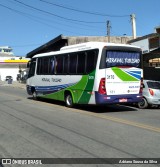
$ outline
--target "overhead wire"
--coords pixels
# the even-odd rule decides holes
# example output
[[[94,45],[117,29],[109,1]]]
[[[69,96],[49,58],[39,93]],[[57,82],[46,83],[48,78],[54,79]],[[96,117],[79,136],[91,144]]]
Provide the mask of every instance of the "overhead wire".
[[[29,18],[37,22],[49,27],[57,29],[60,29],[67,32],[73,33],[73,31],[68,30],[54,26],[53,27],[50,23],[49,25],[47,21],[47,23],[43,21],[42,22],[42,18],[35,16],[34,16],[30,14],[19,11],[4,5],[0,4],[0,6],[1,6],[10,10],[24,16]],[[91,30],[89,29],[79,27],[79,29],[80,29]],[[74,26],[69,25],[65,25],[65,26],[72,27]],[[60,24],[64,25],[65,24],[59,23],[56,24]],[[83,34],[79,33],[77,34],[81,35]]]
[[[87,23],[105,23],[103,22],[91,22],[79,20],[72,19],[57,15],[56,15],[53,13],[37,8],[36,8],[32,6],[22,2],[18,0],[12,0],[18,3],[17,4],[23,5],[25,7],[36,10],[36,11],[43,12],[43,13],[55,16],[59,18],[66,19],[64,20],[78,22],[78,24]],[[81,10],[68,7],[62,6],[64,5],[54,4],[52,2],[52,5],[54,5],[65,8],[69,10],[73,10],[73,11],[85,13],[89,14],[105,16],[116,17],[122,17],[131,16],[129,15],[122,15],[124,16],[116,15],[110,15],[99,13],[94,12],[93,14],[93,12],[89,12]],[[52,26],[43,22],[42,19],[37,17],[39,20],[38,20],[35,18],[36,16],[31,15],[27,13],[22,12],[6,6],[1,4],[0,5],[1,6],[2,6],[17,13],[30,18],[33,20],[46,25],[50,27],[54,28],[58,29],[54,26]],[[44,0],[39,0],[39,1],[51,4],[51,3],[48,2]],[[72,33],[74,32],[69,31],[65,29],[66,32],[67,31]],[[64,32],[64,29],[60,28],[57,28],[63,30]]]
[[[86,23],[105,23],[103,22],[93,22],[80,20],[74,19],[69,18],[58,15],[44,10],[37,8],[22,2],[18,0],[13,0],[16,2],[28,7],[29,8],[31,8],[37,11],[42,12],[46,14],[48,14],[62,19],[65,20],[77,22]]]
[[[28,7],[28,8],[36,10],[40,12],[44,12],[43,13],[52,15],[62,19],[64,19],[68,21],[72,21],[72,23],[77,22],[79,23],[77,24],[88,23],[86,24],[91,23],[101,23],[105,24],[105,22],[91,22],[85,21],[74,19],[68,18],[61,16],[58,15],[44,10],[37,8],[36,8],[32,6],[22,2],[18,0],[12,0],[14,1],[24,6],[24,7]],[[86,11],[72,8],[71,7],[67,7],[63,5],[61,5],[54,3],[48,2],[45,0],[39,0],[39,1],[53,5],[63,8],[70,10],[76,11],[78,12],[96,15],[102,16],[115,17],[127,17],[131,15],[110,15],[101,13],[91,12]],[[82,25],[85,26],[90,26],[88,25]]]
[[[70,24],[73,24],[77,26],[79,26],[79,25],[85,27],[89,27],[93,29],[96,29],[100,26],[96,25],[98,26],[91,24],[89,24],[86,22],[87,23],[75,22],[67,20],[66,20],[70,25],[67,25],[69,27],[74,27]],[[13,6],[17,5],[17,6],[22,8],[23,7],[26,9],[34,10],[32,8],[28,8],[28,6],[23,5],[20,3],[15,3],[15,1],[13,0],[6,0],[13,4],[15,5]],[[56,23],[58,24],[65,25],[66,27],[66,24],[64,24],[64,21],[60,19],[56,20],[54,18],[54,23],[58,22]],[[42,19],[45,20],[43,19],[48,20],[49,17],[47,17],[47,19],[43,17],[44,18],[40,18]],[[52,16],[52,20],[53,22],[53,18]],[[81,27],[77,27],[79,28]],[[63,21],[63,24],[62,23]]]
[[[101,13],[95,12],[86,11],[73,8],[62,5],[56,3],[50,2],[43,0],[38,0],[40,1],[48,4],[62,8],[69,10],[70,10],[82,13],[94,15],[100,16],[104,16],[107,17],[105,16],[110,17],[127,17],[131,15],[114,15]]]
[[[96,28],[94,29],[98,28],[96,26],[84,23],[70,22],[70,21],[68,22],[79,26],[80,25],[85,27],[89,27],[93,29]],[[61,23],[63,21],[59,19],[58,22],[54,20],[54,25],[55,23],[70,27],[74,27],[73,26],[64,24],[64,23],[65,22]],[[15,5],[13,6],[18,5],[19,7],[23,7],[22,6],[22,4],[13,2],[15,0],[7,0],[11,3]],[[40,18],[39,16],[39,19],[48,20],[48,17],[47,19],[45,18]],[[28,9],[28,6],[25,6],[23,5],[24,8],[27,9]],[[30,10],[33,10],[31,7]],[[31,14],[25,13],[29,15]],[[32,17],[36,17],[38,16],[34,16]],[[78,28],[82,29],[79,27],[78,27]]]

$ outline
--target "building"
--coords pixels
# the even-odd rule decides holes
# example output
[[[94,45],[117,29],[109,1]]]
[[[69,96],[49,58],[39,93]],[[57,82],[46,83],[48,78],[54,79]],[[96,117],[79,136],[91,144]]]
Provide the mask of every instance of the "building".
[[[151,79],[160,81],[160,26],[156,27],[155,26],[154,33],[149,34],[142,37],[141,37],[128,41],[129,44],[138,46],[142,48],[143,57],[144,73],[144,79]]]
[[[8,76],[12,76],[13,80],[16,81],[17,79],[17,75],[26,70],[28,61],[30,60],[24,57],[17,57],[13,55],[12,48],[8,47],[0,47],[1,48],[0,57],[0,79],[1,81],[5,81],[7,75]],[[7,50],[4,49],[9,49]]]
[[[0,46],[0,54],[2,54],[13,55],[12,48],[8,46]]]
[[[116,37],[94,36],[67,36],[59,35],[59,36],[55,38],[41,46],[28,53],[26,56],[27,58],[31,58],[36,54],[48,52],[53,51],[57,51],[61,49],[59,48],[66,46],[76,44],[87,42],[93,41],[106,42],[110,42],[108,41],[115,43],[121,43],[125,44],[128,41],[134,38],[132,37],[124,36]]]

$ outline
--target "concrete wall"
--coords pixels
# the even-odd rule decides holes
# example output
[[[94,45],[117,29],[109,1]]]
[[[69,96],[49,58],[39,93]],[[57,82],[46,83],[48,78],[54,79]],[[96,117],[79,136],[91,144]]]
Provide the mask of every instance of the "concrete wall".
[[[4,54],[1,58],[0,56],[0,80],[5,81],[7,75],[8,76],[12,76],[14,81],[18,80],[17,79],[17,73],[18,75],[20,71],[18,70],[22,70],[22,71],[26,69],[27,67],[27,62],[31,59],[24,58],[26,57],[21,58],[21,57],[10,56],[6,57]]]
[[[17,79],[17,74],[19,74],[19,68],[11,68],[13,69],[9,68],[0,68],[0,79],[1,81],[5,81],[6,76],[12,76],[13,77],[13,81],[16,81]]]
[[[100,37],[95,36],[94,38],[94,36],[82,37],[76,37],[70,36],[72,37],[68,37],[68,45],[78,44],[80,43],[93,41],[104,42],[108,42],[109,40],[109,38],[107,37],[102,36]],[[121,37],[112,37],[114,36],[110,37],[110,42],[115,43],[119,43],[126,44],[127,42],[128,41],[134,38],[132,37],[123,36]]]
[[[148,39],[144,39],[142,40],[130,43],[131,45],[135,45],[136,46],[141,47],[142,51],[142,53],[145,53],[143,54],[148,53],[149,53],[150,49],[149,51],[149,43]]]

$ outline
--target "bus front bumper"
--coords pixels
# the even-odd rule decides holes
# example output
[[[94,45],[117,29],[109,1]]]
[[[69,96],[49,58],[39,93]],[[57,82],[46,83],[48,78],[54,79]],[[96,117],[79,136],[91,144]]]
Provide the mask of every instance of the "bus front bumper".
[[[28,94],[31,95],[32,95],[31,86],[27,85],[26,84],[26,89]]]

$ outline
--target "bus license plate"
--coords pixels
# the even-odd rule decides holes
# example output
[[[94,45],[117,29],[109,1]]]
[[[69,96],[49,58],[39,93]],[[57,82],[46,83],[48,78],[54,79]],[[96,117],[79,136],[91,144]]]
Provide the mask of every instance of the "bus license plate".
[[[119,99],[119,102],[127,102],[127,99],[126,99],[122,98],[124,99]]]

